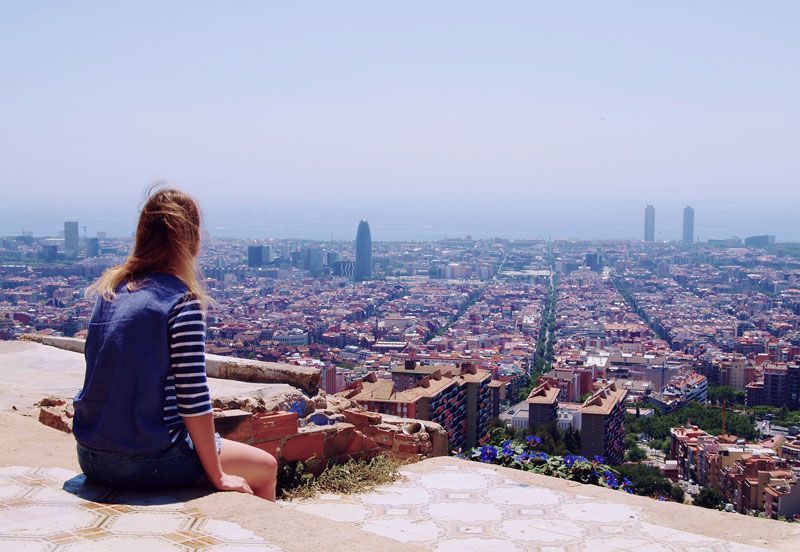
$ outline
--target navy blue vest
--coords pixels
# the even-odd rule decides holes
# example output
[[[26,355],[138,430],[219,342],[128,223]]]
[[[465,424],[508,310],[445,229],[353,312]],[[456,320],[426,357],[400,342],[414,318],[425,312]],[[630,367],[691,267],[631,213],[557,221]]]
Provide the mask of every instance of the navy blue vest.
[[[185,284],[175,276],[162,273],[153,273],[148,276],[139,289],[129,292],[124,284],[118,289],[116,299],[109,301],[99,298],[92,313],[85,349],[86,371],[83,389],[75,396],[73,432],[78,442],[91,449],[106,451],[136,453],[154,452],[168,447],[172,443],[164,419],[166,377],[170,374],[170,355],[168,339],[168,318],[172,308],[188,293]]]

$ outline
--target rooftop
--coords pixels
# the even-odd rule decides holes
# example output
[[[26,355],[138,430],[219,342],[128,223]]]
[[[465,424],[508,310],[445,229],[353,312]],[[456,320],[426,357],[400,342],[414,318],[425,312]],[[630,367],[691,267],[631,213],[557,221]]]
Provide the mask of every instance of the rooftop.
[[[539,385],[531,391],[527,399],[527,403],[532,404],[556,404],[560,389],[558,387],[552,386],[547,382],[546,382]]]
[[[615,382],[611,382],[594,393],[586,399],[580,409],[581,414],[600,414],[605,415],[609,414],[614,407],[623,400],[627,394],[627,390],[617,386]]]
[[[425,375],[409,387],[398,391],[395,380],[379,379],[374,373],[370,373],[364,378],[350,388],[338,394],[354,401],[377,401],[407,403],[412,403],[422,398],[435,396],[452,385],[460,385],[480,382],[492,376],[489,371],[470,366],[463,369],[447,365],[426,365],[407,370],[403,369],[393,370],[396,374],[406,373],[410,374]]]

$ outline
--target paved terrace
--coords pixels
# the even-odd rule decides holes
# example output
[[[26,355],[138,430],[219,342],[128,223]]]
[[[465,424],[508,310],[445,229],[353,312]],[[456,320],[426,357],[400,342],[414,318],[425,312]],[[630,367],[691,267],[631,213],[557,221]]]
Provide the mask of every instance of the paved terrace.
[[[81,375],[80,355],[31,343],[0,342],[0,372],[4,384],[0,396],[0,550],[261,550],[265,551],[350,550],[505,550],[589,551],[620,550],[676,551],[800,550],[800,529],[798,525],[662,502],[600,488],[446,457],[430,459],[405,467],[402,480],[368,493],[350,496],[327,495],[311,500],[273,505],[247,495],[201,491],[162,494],[124,493],[88,485],[78,471],[73,436],[40,424],[31,414],[32,403],[49,394],[69,396],[76,389],[70,378]],[[216,382],[212,385],[254,385],[234,382]]]

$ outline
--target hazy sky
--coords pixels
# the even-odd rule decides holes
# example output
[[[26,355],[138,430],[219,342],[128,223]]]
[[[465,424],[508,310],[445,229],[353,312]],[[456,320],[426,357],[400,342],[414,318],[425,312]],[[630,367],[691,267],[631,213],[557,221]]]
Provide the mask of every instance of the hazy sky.
[[[800,207],[800,2],[671,1],[513,2],[424,1],[218,2],[5,2],[0,5],[0,234],[17,231],[24,225],[45,233],[44,215],[56,221],[77,217],[103,230],[129,231],[144,187],[154,179],[168,179],[201,199],[213,234],[267,235],[353,233],[361,216],[370,218],[375,239],[402,237],[398,225],[431,232],[641,237],[644,204],[657,205],[657,234],[666,239],[680,234],[680,208],[689,203],[695,207],[700,238],[771,231],[784,239],[800,239],[796,213]]]

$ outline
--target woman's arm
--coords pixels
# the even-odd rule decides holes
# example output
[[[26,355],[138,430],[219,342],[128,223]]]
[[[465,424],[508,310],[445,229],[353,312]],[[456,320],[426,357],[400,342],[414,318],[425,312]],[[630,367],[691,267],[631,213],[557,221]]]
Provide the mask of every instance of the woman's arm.
[[[212,409],[205,368],[205,327],[204,314],[198,301],[190,297],[173,307],[168,323],[170,351],[170,361],[178,415],[180,415],[191,438],[194,448],[211,483],[219,490],[228,490],[252,493],[251,489],[243,478],[223,473],[216,448]]]

